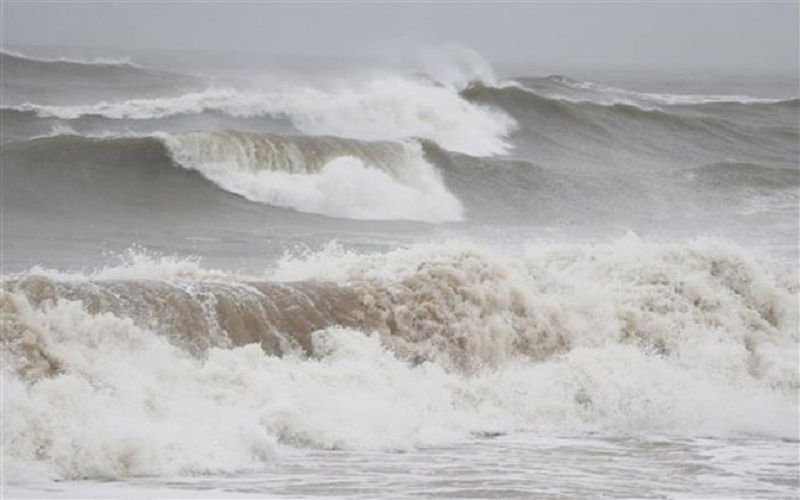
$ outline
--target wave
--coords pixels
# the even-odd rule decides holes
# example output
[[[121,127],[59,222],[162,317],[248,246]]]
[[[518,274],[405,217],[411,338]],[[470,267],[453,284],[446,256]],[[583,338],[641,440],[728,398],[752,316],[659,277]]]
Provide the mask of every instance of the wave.
[[[524,87],[516,85],[510,85],[499,87],[491,87],[480,84],[473,84],[462,92],[466,98],[480,102],[494,103],[504,109],[517,109],[520,113],[541,112],[546,112],[576,121],[581,121],[587,126],[597,125],[598,119],[591,120],[591,111],[605,113],[622,118],[626,116],[632,118],[639,117],[659,121],[691,125],[693,121],[680,115],[654,108],[644,108],[626,103],[616,103],[612,105],[606,105],[585,101],[577,102],[545,96]],[[694,122],[702,124],[702,119]]]
[[[543,95],[519,85],[508,85],[497,87],[475,84],[462,91],[463,97],[469,101],[505,110],[518,122],[518,131],[513,137],[516,149],[525,158],[544,164],[552,163],[585,169],[587,164],[593,167],[608,165],[618,171],[621,165],[694,165],[734,158],[740,162],[765,164],[783,168],[796,166],[799,135],[794,101],[766,104],[707,104],[690,108],[671,107],[662,109],[622,103],[604,104],[588,101],[577,102]]]
[[[102,214],[149,219],[159,213],[169,213],[177,220],[200,222],[207,217],[233,217],[242,221],[261,218],[267,206],[345,219],[366,220],[404,220],[434,223],[469,220],[479,223],[517,223],[570,226],[576,224],[646,224],[659,214],[664,199],[681,200],[670,208],[671,218],[698,218],[700,207],[737,207],[746,201],[756,199],[781,207],[797,200],[798,171],[755,164],[721,163],[648,175],[645,179],[618,174],[588,176],[518,160],[476,157],[450,152],[429,141],[364,141],[324,136],[299,136],[234,132],[193,132],[122,136],[111,133],[87,138],[62,129],[59,135],[4,145],[4,207],[18,214],[52,213],[56,218],[70,214],[77,220],[95,220]],[[618,197],[618,192],[637,192],[635,197]]]
[[[119,66],[142,69],[142,67],[132,62],[129,57],[117,58],[104,57],[96,58],[75,58],[59,57],[55,58],[37,57],[6,49],[0,49],[0,57],[4,57],[4,64],[12,60],[24,63],[25,61],[35,63],[49,63],[58,64],[63,63],[71,65],[98,66]]]
[[[459,201],[449,192],[432,166],[426,162],[419,144],[412,142],[366,142],[330,137],[287,137],[237,133],[217,133],[197,132],[162,136],[174,160],[182,166],[199,171],[207,178],[226,190],[243,196],[249,200],[306,212],[356,219],[404,219],[433,222],[461,220],[463,210]]]
[[[127,201],[139,207],[148,200],[157,201],[156,207],[164,208],[163,196],[172,189],[177,213],[185,213],[208,189],[174,171],[176,166],[197,172],[224,190],[258,203],[335,217],[359,219],[397,219],[438,222],[462,219],[462,209],[458,199],[448,191],[436,170],[425,160],[421,147],[416,142],[369,142],[330,137],[296,137],[225,132],[190,132],[179,134],[158,134],[153,136],[93,138],[69,135],[38,139],[5,146],[4,159],[7,164],[8,207],[49,206],[61,199],[67,204],[73,195],[85,200],[87,195],[116,204]],[[60,162],[55,165],[48,159],[59,154]],[[85,184],[86,174],[94,181],[89,185]],[[192,203],[182,207],[181,202]]]
[[[797,101],[797,97],[786,99],[763,98],[741,95],[713,94],[689,94],[655,93],[641,92],[604,85],[594,82],[578,80],[560,75],[551,75],[546,77],[521,79],[535,86],[543,86],[549,90],[560,89],[567,91],[554,96],[567,100],[578,102],[588,101],[606,105],[625,104],[643,106],[651,105],[670,106],[687,106],[707,104],[790,104]],[[569,92],[570,90],[585,91],[589,92],[580,93]],[[534,93],[536,89],[528,89]]]
[[[736,188],[759,188],[769,190],[783,189],[796,190],[800,187],[800,170],[794,169],[771,168],[760,165],[730,162],[720,162],[681,171],[683,175],[706,188],[710,187],[731,189]]]
[[[17,111],[34,112],[41,117],[52,117],[70,120],[88,116],[133,120],[158,119],[187,114],[221,113],[237,117],[272,116],[287,116],[301,132],[316,135],[331,135],[366,140],[394,140],[417,137],[435,141],[447,149],[475,155],[491,155],[505,153],[511,147],[504,139],[515,127],[514,120],[501,111],[467,102],[461,97],[456,89],[420,80],[392,78],[371,80],[353,88],[344,87],[331,90],[298,87],[271,92],[245,92],[228,89],[189,93],[177,97],[106,102],[83,106],[50,106],[27,103],[14,107]]]
[[[149,98],[172,96],[208,86],[202,78],[170,72],[153,70],[124,62],[95,61],[89,62],[66,60],[41,60],[0,52],[0,63],[3,67],[3,87],[2,104],[5,110],[12,109],[25,110],[24,103],[33,102],[43,106],[83,105],[100,101],[117,101],[134,97]]]
[[[333,248],[303,257],[287,257],[266,277],[242,277],[185,264],[153,262],[70,277],[40,269],[6,278],[0,298],[4,398],[4,433],[7,458],[47,465],[57,477],[75,478],[232,471],[258,466],[286,445],[332,449],[401,449],[447,442],[475,432],[550,432],[661,433],[694,436],[779,436],[797,440],[797,284],[785,270],[720,240],[660,245],[631,239],[604,245],[559,245],[529,248],[524,255],[507,256],[466,244],[423,245],[381,254],[353,254]]]

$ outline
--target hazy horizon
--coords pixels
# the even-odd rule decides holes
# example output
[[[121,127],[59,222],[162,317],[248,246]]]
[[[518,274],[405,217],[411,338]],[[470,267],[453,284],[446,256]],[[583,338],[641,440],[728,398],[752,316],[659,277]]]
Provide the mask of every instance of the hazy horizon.
[[[471,48],[495,64],[532,65],[557,68],[574,67],[622,67],[671,70],[686,69],[798,72],[798,4],[794,2],[649,2],[633,4],[625,2],[508,3],[492,4],[460,3],[240,3],[110,3],[10,2],[3,4],[3,47],[59,47],[108,53],[165,51],[339,57],[382,57],[423,45],[457,44]]]

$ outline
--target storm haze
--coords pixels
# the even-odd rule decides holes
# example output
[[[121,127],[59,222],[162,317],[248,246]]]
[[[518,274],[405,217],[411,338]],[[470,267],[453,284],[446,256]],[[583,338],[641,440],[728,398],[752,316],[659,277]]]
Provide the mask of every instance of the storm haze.
[[[800,415],[799,388],[800,146],[797,1],[394,1],[0,0],[0,368],[2,443],[0,498],[179,498],[322,499],[499,498],[796,498],[800,488]]]
[[[630,67],[650,69],[698,69],[798,71],[798,2],[604,2],[382,3],[194,2],[78,2],[4,2],[3,44],[7,46],[50,46],[116,50],[191,50],[240,53],[340,56],[349,57],[388,54],[407,44],[458,44],[472,48],[494,63],[540,65],[551,67]]]

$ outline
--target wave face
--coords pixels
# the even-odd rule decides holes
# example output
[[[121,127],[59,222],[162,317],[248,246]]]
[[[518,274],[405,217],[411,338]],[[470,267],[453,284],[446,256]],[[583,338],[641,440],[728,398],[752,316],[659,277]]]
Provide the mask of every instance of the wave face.
[[[329,449],[397,450],[460,439],[467,434],[524,430],[539,432],[651,432],[696,436],[775,436],[797,440],[797,356],[798,286],[787,272],[723,242],[708,241],[679,245],[656,245],[630,239],[607,245],[560,245],[531,248],[516,258],[464,244],[426,245],[379,254],[354,254],[333,249],[301,258],[287,258],[268,276],[248,277],[201,268],[192,262],[135,257],[126,264],[87,275],[35,270],[5,281],[1,298],[5,452],[14,459],[50,464],[56,477],[79,478],[245,470],[273,457],[279,444]]]
[[[639,171],[649,168],[659,170],[677,165],[687,167],[733,159],[739,162],[757,163],[782,168],[796,168],[795,158],[800,154],[798,147],[797,100],[747,101],[714,102],[662,108],[627,102],[623,103],[589,99],[569,100],[518,85],[495,87],[476,84],[461,92],[470,101],[506,110],[518,123],[516,152],[519,157],[545,164],[553,164],[580,170],[594,170],[601,169]]]

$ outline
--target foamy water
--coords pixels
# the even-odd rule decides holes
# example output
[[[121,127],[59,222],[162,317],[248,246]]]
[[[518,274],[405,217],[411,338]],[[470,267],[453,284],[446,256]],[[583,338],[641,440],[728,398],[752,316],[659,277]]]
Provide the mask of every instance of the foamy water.
[[[477,54],[464,50],[455,59],[433,53],[417,74],[385,69],[282,85],[277,78],[226,82],[152,71],[137,65],[1,54],[9,69],[3,145],[4,272],[0,295],[4,496],[34,498],[311,498],[323,496],[363,498],[525,498],[538,497],[797,498],[798,482],[798,199],[796,96],[758,97],[711,88],[642,90],[559,76],[500,80]]]
[[[177,498],[315,498],[321,495],[354,498],[479,497],[483,498],[578,497],[684,497],[689,490],[695,498],[795,498],[796,488],[797,443],[753,439],[727,440],[704,438],[685,439],[666,436],[641,437],[543,436],[527,434],[509,436],[477,437],[457,446],[428,447],[402,453],[335,451],[310,451],[287,448],[265,471],[229,476],[174,477],[130,479],[116,482],[11,486],[5,491],[12,497],[72,498],[78,491],[85,498],[113,497],[118,498],[163,497]]]

